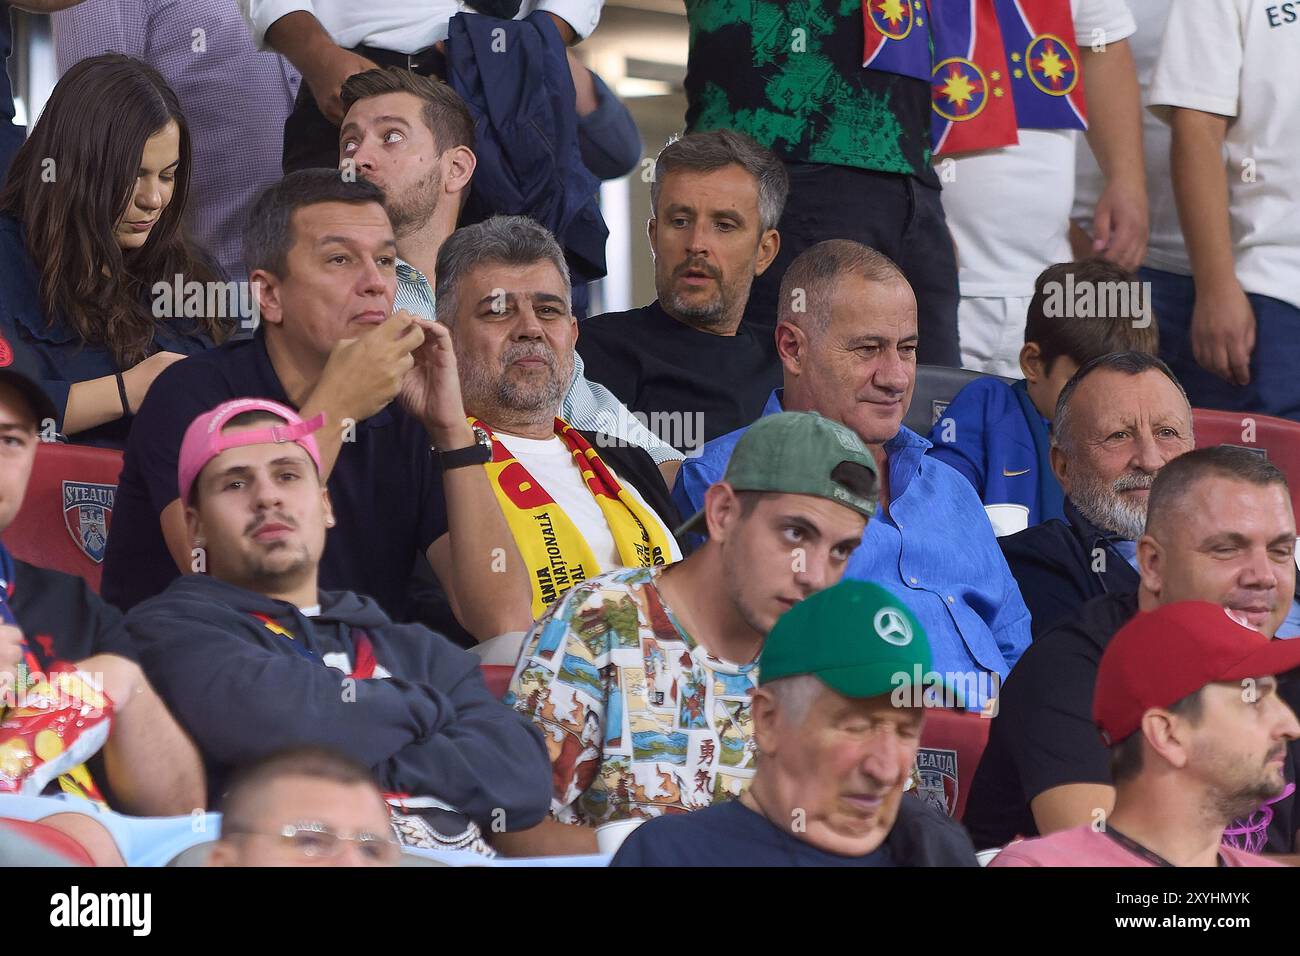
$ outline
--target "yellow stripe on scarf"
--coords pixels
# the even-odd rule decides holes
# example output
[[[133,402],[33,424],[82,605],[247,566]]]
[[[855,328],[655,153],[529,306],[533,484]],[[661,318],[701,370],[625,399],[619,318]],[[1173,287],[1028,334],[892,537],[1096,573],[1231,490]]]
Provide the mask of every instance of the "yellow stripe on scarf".
[[[493,457],[485,468],[509,527],[528,569],[533,592],[532,613],[537,618],[572,586],[601,572],[590,546],[573,522],[509,450],[493,436]],[[673,558],[669,535],[661,520],[618,482],[593,448],[568,424],[556,417],[555,432],[568,447],[586,485],[602,511],[624,567],[645,567],[665,564]],[[489,426],[471,417],[469,421],[493,435]]]

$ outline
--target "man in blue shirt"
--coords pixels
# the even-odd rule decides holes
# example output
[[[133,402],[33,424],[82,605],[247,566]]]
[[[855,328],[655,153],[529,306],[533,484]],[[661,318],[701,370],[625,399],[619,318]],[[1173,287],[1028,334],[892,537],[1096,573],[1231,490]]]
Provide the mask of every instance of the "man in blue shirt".
[[[900,424],[911,400],[915,379],[917,338],[916,300],[902,272],[884,255],[849,240],[828,240],[811,247],[792,263],[783,282],[776,345],[784,370],[784,388],[771,395],[763,414],[784,410],[815,411],[849,426],[873,450],[881,476],[880,511],[849,561],[846,578],[875,581],[902,598],[920,620],[929,636],[936,670],[968,683],[967,705],[984,706],[1030,641],[1029,616],[975,492],[955,470],[925,454],[931,443]],[[686,459],[673,492],[682,514],[697,512],[708,485],[719,479],[743,428],[708,443],[699,457]]]
[[[759,686],[752,693],[752,714],[759,759],[752,783],[740,796],[688,814],[665,814],[629,835],[613,862],[617,866],[975,866],[973,847],[961,827],[921,799],[903,792],[917,756],[925,713],[920,688],[932,663],[924,629],[893,595],[875,584],[845,580],[800,602],[782,616],[770,632],[759,660]]]
[[[1117,266],[1098,259],[1052,265],[1038,277],[1027,315],[1024,344],[1018,357],[1024,379],[1010,384],[991,376],[973,380],[958,393],[930,433],[930,455],[950,465],[968,479],[982,499],[996,533],[1005,536],[1054,518],[1063,519],[1064,494],[1052,470],[1049,458],[1049,429],[1059,392],[1080,366],[1101,355],[1130,350],[1156,354],[1158,330],[1148,311],[1137,316],[1143,305],[1134,276]]]

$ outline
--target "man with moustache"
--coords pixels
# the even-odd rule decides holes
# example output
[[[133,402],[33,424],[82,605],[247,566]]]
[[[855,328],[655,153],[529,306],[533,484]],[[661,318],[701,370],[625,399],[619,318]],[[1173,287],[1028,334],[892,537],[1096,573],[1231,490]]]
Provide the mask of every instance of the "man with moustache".
[[[723,130],[688,135],[669,144],[659,154],[651,187],[652,217],[646,225],[655,266],[656,301],[640,309],[585,320],[578,346],[592,380],[605,385],[634,412],[669,422],[671,434],[657,433],[680,450],[694,449],[751,421],[759,415],[771,390],[779,384],[780,367],[773,353],[770,331],[763,333],[741,321],[754,277],[764,272],[777,255],[780,243],[776,228],[788,190],[788,176],[779,158],[743,134]]]
[[[1274,637],[1292,605],[1296,579],[1295,550],[1296,526],[1286,479],[1275,466],[1245,448],[1218,446],[1184,453],[1161,468],[1150,489],[1145,532],[1136,542],[1139,585],[1135,592],[1110,593],[1091,600],[1033,642],[1004,686],[988,745],[976,774],[964,820],[978,848],[1000,846],[1017,835],[1048,834],[1093,822],[1116,802],[1109,754],[1098,737],[1091,716],[1099,663],[1117,631],[1137,614],[1179,602],[1208,600],[1225,608],[1229,616],[1266,637]],[[1229,826],[1224,839],[1239,849],[1293,854],[1298,821],[1292,785],[1252,816]],[[1159,668],[1171,668],[1197,651],[1192,647],[1160,657]],[[1293,753],[1284,772],[1289,783],[1296,781]],[[1284,682],[1279,693],[1294,701],[1296,689]]]
[[[1233,821],[1275,801],[1295,787],[1284,774],[1288,745],[1300,737],[1300,721],[1278,692],[1278,675],[1300,666],[1300,643],[1269,640],[1208,602],[1181,601],[1139,615],[1117,633],[1105,650],[1098,670],[1092,716],[1109,750],[1115,787],[1113,808],[1102,818],[1035,839],[1011,844],[992,861],[991,866],[1277,866],[1279,862],[1232,843]]]
[[[1057,400],[1051,435],[1050,462],[1065,495],[1065,520],[1054,519],[998,540],[1031,615],[1035,639],[1088,600],[1103,594],[1131,592],[1137,588],[1136,544],[1145,524],[1147,495],[1155,476],[1170,460],[1194,448],[1191,408],[1181,386],[1163,361],[1144,352],[1130,351],[1102,356],[1084,364],[1064,386]]]
[[[574,345],[579,325],[571,313],[569,276],[560,246],[546,229],[527,217],[497,217],[456,231],[440,247],[437,266],[440,324],[450,330],[468,418],[485,451],[481,460],[532,586],[532,615],[537,617],[574,585],[601,572],[626,567],[657,567],[680,559],[681,551],[671,532],[678,517],[660,473],[647,452],[604,434],[585,431],[562,419],[562,397],[572,380]]]

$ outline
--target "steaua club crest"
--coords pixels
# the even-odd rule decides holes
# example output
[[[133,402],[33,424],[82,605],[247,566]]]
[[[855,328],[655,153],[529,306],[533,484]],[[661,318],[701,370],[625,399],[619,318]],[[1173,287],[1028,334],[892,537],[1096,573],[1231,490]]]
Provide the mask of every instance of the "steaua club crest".
[[[116,490],[114,485],[64,481],[62,485],[63,509],[67,530],[78,547],[89,559],[98,564],[104,559]]]
[[[1026,52],[1025,61],[1030,79],[1039,90],[1052,96],[1066,96],[1075,89],[1079,78],[1079,70],[1071,47],[1060,37],[1050,34],[1043,34],[1034,38]]]
[[[956,812],[958,793],[957,754],[955,750],[923,748],[918,750],[916,760],[919,779],[917,794],[920,798],[951,818]]]

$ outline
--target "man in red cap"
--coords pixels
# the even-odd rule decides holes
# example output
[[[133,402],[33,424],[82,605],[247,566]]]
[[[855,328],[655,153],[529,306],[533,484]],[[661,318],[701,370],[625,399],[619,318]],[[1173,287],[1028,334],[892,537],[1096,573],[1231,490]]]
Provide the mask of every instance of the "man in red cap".
[[[991,866],[1273,866],[1281,864],[1222,843],[1227,825],[1281,794],[1287,785],[1283,772],[1288,742],[1300,736],[1300,721],[1278,694],[1276,676],[1300,666],[1300,641],[1273,641],[1237,621],[1232,611],[1208,602],[1181,601],[1139,614],[1116,634],[1100,659],[1092,716],[1110,750],[1116,802],[1110,814],[1084,825],[1008,846]]]

